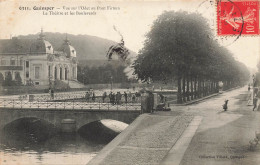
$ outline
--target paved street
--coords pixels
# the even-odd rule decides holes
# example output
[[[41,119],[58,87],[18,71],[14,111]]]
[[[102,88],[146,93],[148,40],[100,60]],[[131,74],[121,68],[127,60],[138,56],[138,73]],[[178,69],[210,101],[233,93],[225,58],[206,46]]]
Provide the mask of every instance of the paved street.
[[[198,104],[185,107],[172,107],[176,112],[185,111],[185,113],[202,116],[203,119],[187,149],[180,164],[183,165],[228,165],[232,164],[237,165],[253,165],[260,164],[260,145],[258,145],[254,151],[249,150],[249,141],[255,139],[255,131],[260,132],[260,111],[252,111],[253,106],[247,106],[247,97],[248,93],[246,88],[242,88],[230,92],[224,93],[216,97],[210,99]],[[229,99],[228,110],[225,112],[221,109],[225,99]]]

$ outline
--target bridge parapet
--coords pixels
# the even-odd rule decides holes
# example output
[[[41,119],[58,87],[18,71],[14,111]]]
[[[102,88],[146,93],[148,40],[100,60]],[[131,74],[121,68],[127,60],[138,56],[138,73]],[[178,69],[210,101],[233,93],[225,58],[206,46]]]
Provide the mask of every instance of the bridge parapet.
[[[99,110],[108,110],[106,111],[113,110],[123,110],[130,111],[134,110],[137,111],[141,111],[141,104],[139,103],[133,103],[113,104],[109,103],[93,102],[81,102],[77,101],[59,102],[51,102],[39,101],[37,100],[32,102],[25,100],[18,100],[12,99],[14,100],[6,99],[0,99],[0,108],[11,108],[30,109],[56,109],[63,110],[61,109],[72,110]]]

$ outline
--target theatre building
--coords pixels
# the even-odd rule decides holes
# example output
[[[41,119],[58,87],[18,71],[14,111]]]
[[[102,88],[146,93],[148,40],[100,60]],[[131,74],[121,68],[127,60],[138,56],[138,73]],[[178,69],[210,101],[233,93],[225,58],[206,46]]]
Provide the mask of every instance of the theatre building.
[[[24,85],[46,86],[47,87],[51,85],[55,81],[63,81],[64,83],[77,82],[77,64],[76,51],[67,38],[65,39],[63,44],[58,48],[53,48],[50,42],[45,40],[42,30],[38,38],[39,39],[19,39],[16,37],[9,39],[0,40],[0,74],[5,78],[9,74],[11,74],[13,80],[20,76]]]

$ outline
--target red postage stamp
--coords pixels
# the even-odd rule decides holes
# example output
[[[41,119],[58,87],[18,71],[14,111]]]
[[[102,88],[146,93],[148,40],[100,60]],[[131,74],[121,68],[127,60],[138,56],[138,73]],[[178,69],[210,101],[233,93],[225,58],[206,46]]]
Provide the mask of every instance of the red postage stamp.
[[[259,3],[260,1],[256,0],[217,0],[217,34],[220,35],[258,35],[260,34],[259,23]]]

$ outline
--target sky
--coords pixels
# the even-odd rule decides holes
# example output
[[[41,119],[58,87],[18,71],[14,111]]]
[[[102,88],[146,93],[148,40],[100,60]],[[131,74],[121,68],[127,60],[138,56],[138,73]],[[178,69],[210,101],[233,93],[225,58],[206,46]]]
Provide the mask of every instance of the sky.
[[[165,11],[173,10],[177,11],[181,10],[184,11],[201,13],[208,21],[213,32],[216,33],[216,10],[215,4],[208,0],[197,0],[153,1],[129,1],[125,2],[119,1],[108,2],[100,1],[65,1],[61,2],[56,0],[50,1],[46,0],[36,1],[24,1],[0,0],[0,25],[1,29],[0,34],[0,39],[6,39],[15,36],[39,33],[41,28],[47,32],[58,32],[78,35],[81,34],[91,35],[119,42],[121,39],[119,31],[124,38],[126,47],[138,53],[139,50],[143,47],[143,43],[145,39],[145,34],[149,32],[154,20]],[[234,55],[234,58],[244,63],[251,68],[255,68],[260,56],[260,51],[259,47],[260,41],[260,37],[241,37],[233,43],[234,37],[228,37],[228,39],[220,43],[229,49]],[[50,11],[44,11],[49,15],[44,15],[42,10],[34,10],[33,7],[54,7],[55,12],[62,12],[63,15],[50,15]],[[95,12],[95,15],[76,15],[76,12]],[[75,15],[64,15],[67,12],[75,12]],[[80,6],[84,6],[84,10],[80,10]],[[114,25],[119,32],[116,31],[115,31]],[[26,7],[31,8],[28,11]],[[91,8],[95,8],[95,10],[90,10]],[[76,7],[76,11],[72,9]]]

